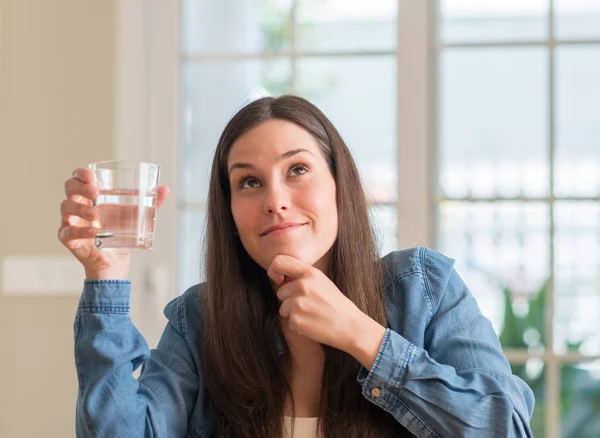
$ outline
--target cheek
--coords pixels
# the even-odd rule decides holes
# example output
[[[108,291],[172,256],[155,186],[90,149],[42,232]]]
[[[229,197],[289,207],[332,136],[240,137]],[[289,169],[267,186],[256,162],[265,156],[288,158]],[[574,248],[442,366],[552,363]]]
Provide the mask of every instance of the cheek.
[[[337,227],[337,203],[335,186],[324,189],[322,185],[311,191],[309,198],[309,202],[311,203],[312,210],[319,215],[321,221],[325,220],[329,223],[334,223]]]
[[[253,214],[249,204],[243,200],[234,200],[231,204],[231,210],[235,225],[239,232],[243,232],[251,226]]]
[[[239,217],[239,207],[237,202],[233,201],[232,201],[230,205],[231,210],[233,219],[234,220],[234,224],[239,228],[239,223],[238,225]]]

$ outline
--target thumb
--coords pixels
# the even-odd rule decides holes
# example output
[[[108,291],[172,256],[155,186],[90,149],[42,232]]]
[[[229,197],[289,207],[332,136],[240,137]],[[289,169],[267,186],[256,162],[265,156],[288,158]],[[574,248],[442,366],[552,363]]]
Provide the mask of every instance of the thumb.
[[[160,207],[169,194],[170,190],[168,186],[159,186],[157,189],[157,208],[161,208]]]

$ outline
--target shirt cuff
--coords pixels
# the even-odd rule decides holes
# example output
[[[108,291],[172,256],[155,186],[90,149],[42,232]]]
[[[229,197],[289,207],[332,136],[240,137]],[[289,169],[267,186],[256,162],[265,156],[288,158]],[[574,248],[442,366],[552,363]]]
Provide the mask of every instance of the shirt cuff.
[[[398,393],[402,390],[402,381],[406,373],[407,367],[414,357],[417,347],[412,344],[399,334],[387,328],[385,335],[373,365],[370,371],[362,366],[357,377],[357,382],[363,386],[362,393],[371,402],[388,410],[393,409],[396,403]]]
[[[85,280],[82,294],[79,301],[77,312],[78,315],[101,313],[107,313],[128,314],[130,307],[130,300],[131,282],[128,280]]]

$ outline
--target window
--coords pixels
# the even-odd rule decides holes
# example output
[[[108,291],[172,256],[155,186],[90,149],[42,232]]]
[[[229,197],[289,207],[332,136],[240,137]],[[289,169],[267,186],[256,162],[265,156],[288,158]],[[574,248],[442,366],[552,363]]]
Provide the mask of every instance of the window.
[[[445,0],[440,2],[436,52],[438,182],[436,202],[438,209],[437,247],[457,260],[457,268],[476,297],[483,313],[492,321],[515,372],[528,382],[536,394],[537,404],[532,424],[535,436],[591,437],[600,435],[600,293],[600,5],[597,1],[547,0],[481,2],[466,0]]]
[[[332,119],[354,154],[372,202],[371,211],[381,231],[382,252],[424,243],[456,259],[456,267],[498,333],[514,372],[529,383],[538,399],[532,423],[535,437],[591,437],[600,435],[600,171],[600,4],[597,0],[379,0],[372,2],[333,0],[182,0],[180,13],[179,94],[179,123],[177,213],[179,243],[178,292],[200,280],[200,249],[211,160],[218,137],[230,117],[247,102],[260,96],[293,93],[308,97]]]
[[[371,4],[356,0],[258,0],[236,1],[184,0],[182,4],[181,54],[180,149],[180,290],[198,282],[200,261],[200,243],[203,230],[210,168],[218,138],[230,117],[247,102],[262,96],[290,93],[305,96],[325,112],[342,134],[355,158],[373,204],[371,211],[382,237],[382,253],[396,248],[396,169],[397,27],[397,2],[393,0],[380,0]]]

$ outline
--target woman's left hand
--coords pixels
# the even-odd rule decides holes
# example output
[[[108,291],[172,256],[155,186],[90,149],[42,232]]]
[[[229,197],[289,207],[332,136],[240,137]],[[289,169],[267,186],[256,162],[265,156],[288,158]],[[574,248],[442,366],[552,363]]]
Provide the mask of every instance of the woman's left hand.
[[[288,320],[290,329],[317,342],[345,351],[353,356],[366,367],[370,369],[378,352],[386,329],[360,310],[351,300],[347,298],[325,274],[316,268],[290,256],[278,254],[272,261],[267,274],[279,287],[277,295],[282,302],[279,312],[282,317]]]

